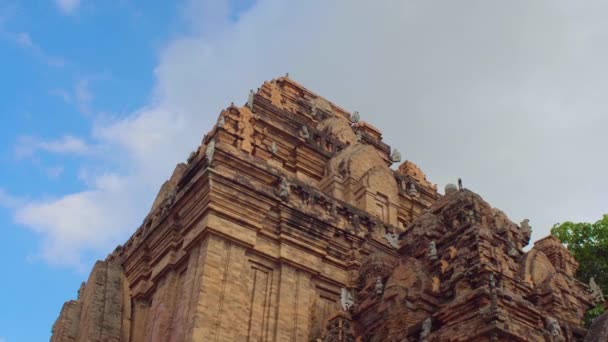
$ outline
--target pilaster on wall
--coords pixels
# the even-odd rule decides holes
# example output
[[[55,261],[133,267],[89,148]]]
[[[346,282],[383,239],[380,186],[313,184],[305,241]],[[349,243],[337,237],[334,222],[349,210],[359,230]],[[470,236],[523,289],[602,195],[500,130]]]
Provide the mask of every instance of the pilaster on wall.
[[[265,340],[269,333],[270,326],[274,320],[272,306],[276,301],[276,285],[273,281],[274,270],[266,265],[254,262],[247,252],[247,248],[232,241],[210,233],[203,242],[206,246],[200,258],[205,260],[201,266],[200,287],[196,291],[198,295],[194,318],[194,324],[189,341],[234,341],[247,340],[248,336],[257,336],[256,340]]]
[[[310,316],[311,300],[313,293],[311,286],[311,277],[309,273],[299,270],[288,264],[282,263],[280,269],[280,275],[278,317],[275,340],[278,341],[308,341]]]

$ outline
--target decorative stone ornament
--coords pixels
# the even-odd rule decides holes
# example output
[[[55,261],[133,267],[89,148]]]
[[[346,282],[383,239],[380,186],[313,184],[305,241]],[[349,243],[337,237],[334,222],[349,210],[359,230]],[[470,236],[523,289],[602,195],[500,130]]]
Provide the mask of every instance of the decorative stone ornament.
[[[408,183],[406,191],[406,194],[412,197],[414,197],[418,195],[418,192],[414,183]]]
[[[545,318],[545,327],[549,333],[551,337],[553,342],[558,342],[565,341],[565,340],[562,335],[561,328],[558,321],[553,317],[549,316]]]
[[[305,139],[309,139],[310,135],[307,126],[305,126],[303,125],[300,130],[299,133],[300,137],[301,137]]]
[[[286,179],[282,177],[278,185],[275,189],[275,194],[282,200],[286,202],[288,201],[289,197],[290,190],[289,185]]]
[[[223,128],[225,124],[225,119],[223,115],[220,115],[220,116],[217,122],[217,127],[219,128]]]
[[[254,93],[253,90],[250,90],[247,103],[247,107],[252,111],[253,111]]]
[[[278,150],[278,148],[276,142],[272,142],[271,147],[270,149],[272,154],[275,155],[277,154]]]
[[[389,232],[384,235],[385,238],[391,246],[395,248],[399,248],[399,238],[398,234]]]
[[[383,278],[379,276],[376,278],[375,287],[375,291],[376,295],[381,296],[383,293],[384,289],[384,285],[382,279]]]
[[[435,241],[431,241],[429,244],[429,247],[428,256],[430,260],[437,260],[438,258],[437,250]]]
[[[354,304],[355,303],[353,293],[352,295],[352,290],[346,288],[342,288],[341,291],[341,304],[344,311],[348,311]]]
[[[444,192],[445,192],[445,195],[450,195],[457,192],[458,190],[457,186],[451,183],[447,183],[449,184],[446,184]]]
[[[393,163],[397,163],[401,162],[401,154],[397,149],[393,149],[392,154],[391,152],[390,158]]]
[[[423,321],[421,329],[420,338],[420,342],[427,342],[428,340],[428,336],[430,335],[432,327],[432,319],[433,318],[429,317]]]
[[[310,114],[313,118],[318,119],[317,116],[318,115],[317,110],[317,106],[313,104],[311,107],[310,112]]]
[[[595,283],[594,277],[590,277],[589,282],[589,289],[590,293],[592,293],[595,303],[603,303],[604,301],[604,296],[602,290],[596,282]]]
[[[187,163],[189,164],[195,159],[198,154],[198,150],[194,151],[192,151],[189,155],[187,159]]]
[[[490,273],[489,278],[489,286],[492,290],[493,289],[496,287],[496,283],[495,278],[493,273]]]
[[[532,230],[530,225],[529,224],[529,219],[526,218],[520,222],[520,227],[524,234],[530,235]]]
[[[354,123],[356,123],[360,121],[360,115],[358,111],[354,111],[351,116],[351,121]]]
[[[205,154],[209,164],[212,162],[215,151],[215,142],[216,141],[212,140],[208,143],[205,153]]]

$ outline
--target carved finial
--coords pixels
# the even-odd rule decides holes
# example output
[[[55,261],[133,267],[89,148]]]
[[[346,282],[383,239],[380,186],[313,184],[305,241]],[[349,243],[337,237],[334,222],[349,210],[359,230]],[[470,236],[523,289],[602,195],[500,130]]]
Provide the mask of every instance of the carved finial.
[[[215,140],[211,140],[208,144],[206,149],[205,154],[209,164],[212,162],[215,150]]]
[[[458,190],[462,190],[463,189],[463,185],[462,180],[461,178],[458,178]]]
[[[192,151],[189,155],[187,159],[187,163],[190,164],[195,158],[198,154],[198,150],[194,151]]]
[[[444,192],[445,192],[445,195],[450,195],[458,191],[458,190],[457,186],[451,183],[447,183],[449,184],[446,184]]]
[[[436,245],[435,241],[431,241],[429,244],[429,247],[428,256],[430,260],[437,260],[438,258],[437,252]]]
[[[391,152],[390,158],[392,162],[397,163],[401,162],[401,154],[397,149],[393,149],[392,154]]]
[[[252,111],[253,111],[254,93],[253,90],[250,90],[247,103],[247,107]]]
[[[411,182],[407,184],[406,194],[412,197],[415,197],[418,193],[418,192],[414,183]]]
[[[275,189],[275,193],[280,199],[284,201],[288,201],[289,199],[290,188],[286,178],[281,178],[281,179],[278,185]]]
[[[518,257],[519,255],[519,253],[513,241],[509,240],[508,242],[508,246],[509,250],[508,251],[508,255],[512,257]]]
[[[356,123],[360,121],[360,115],[358,111],[353,111],[352,115],[351,116],[351,121],[354,123]]]
[[[545,327],[549,333],[552,338],[553,341],[565,341],[562,334],[561,328],[558,321],[554,317],[548,316],[545,319]]]
[[[350,217],[352,226],[352,228],[355,232],[359,232],[361,228],[361,222],[359,216],[356,214],[355,214]]]
[[[529,234],[527,235],[531,234],[532,229],[529,223],[530,220],[526,218],[527,219],[522,220],[520,224],[520,227],[524,233]]]
[[[399,248],[399,235],[395,233],[389,232],[384,235],[385,238],[391,246],[395,248]]]
[[[354,297],[351,290],[346,288],[342,288],[341,291],[341,304],[344,311],[348,311],[354,304]]]
[[[375,284],[375,291],[376,295],[381,296],[383,293],[384,289],[384,285],[382,279],[382,277],[378,276],[377,276]]]
[[[308,139],[309,137],[309,132],[307,126],[303,125],[300,130],[299,133],[300,137],[305,138],[303,139]]]
[[[428,336],[430,335],[432,327],[432,319],[433,318],[429,317],[423,321],[421,329],[420,338],[420,342],[427,342],[428,340]]]
[[[289,78],[289,73],[287,72],[286,71],[285,78]]]
[[[278,150],[278,149],[277,145],[275,141],[273,141],[270,148],[272,154],[275,155],[277,154]]]
[[[593,299],[595,303],[603,303],[604,301],[604,296],[602,290],[599,286],[595,281],[594,277],[590,277],[589,282],[589,291],[591,292]]]

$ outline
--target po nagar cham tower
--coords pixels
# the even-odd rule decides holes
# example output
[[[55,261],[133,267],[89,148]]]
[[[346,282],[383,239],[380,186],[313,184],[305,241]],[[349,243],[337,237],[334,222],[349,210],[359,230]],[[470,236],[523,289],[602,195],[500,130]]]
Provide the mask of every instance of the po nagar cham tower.
[[[77,341],[326,341],[608,341],[608,315],[600,316],[588,332],[581,324],[585,312],[603,300],[601,293],[574,278],[578,263],[554,236],[538,240],[527,253],[522,250],[530,241],[531,229],[526,220],[517,225],[475,193],[460,186],[448,185],[443,196],[414,163],[406,160],[394,170],[389,166],[402,161],[399,153],[384,143],[378,129],[284,76],[263,84],[241,108],[233,105],[224,110],[201,144],[161,187],[150,212],[128,240],[95,265],[87,282],[82,284],[76,300],[66,301],[53,328],[52,342]]]

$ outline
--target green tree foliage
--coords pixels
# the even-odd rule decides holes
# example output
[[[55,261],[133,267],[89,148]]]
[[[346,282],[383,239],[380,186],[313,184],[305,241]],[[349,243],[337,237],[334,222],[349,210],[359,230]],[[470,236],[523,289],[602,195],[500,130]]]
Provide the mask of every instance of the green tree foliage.
[[[579,223],[567,222],[555,225],[551,230],[551,234],[557,237],[561,241],[566,244],[568,249],[579,263],[579,269],[576,276],[580,280],[586,283],[589,282],[590,277],[594,277],[596,282],[602,289],[604,293],[608,293],[608,214],[604,214],[603,218],[592,224],[584,222]]]
[[[595,282],[600,286],[604,294],[608,294],[608,214],[604,214],[603,218],[594,223],[580,222],[581,223],[567,222],[559,224],[555,224],[551,230],[551,234],[559,238],[562,242],[566,244],[568,249],[573,255],[579,264],[579,268],[576,277],[583,282],[588,284],[591,277],[594,277]],[[604,310],[601,304],[599,306],[589,311],[585,323],[589,324],[590,320],[599,315]]]

